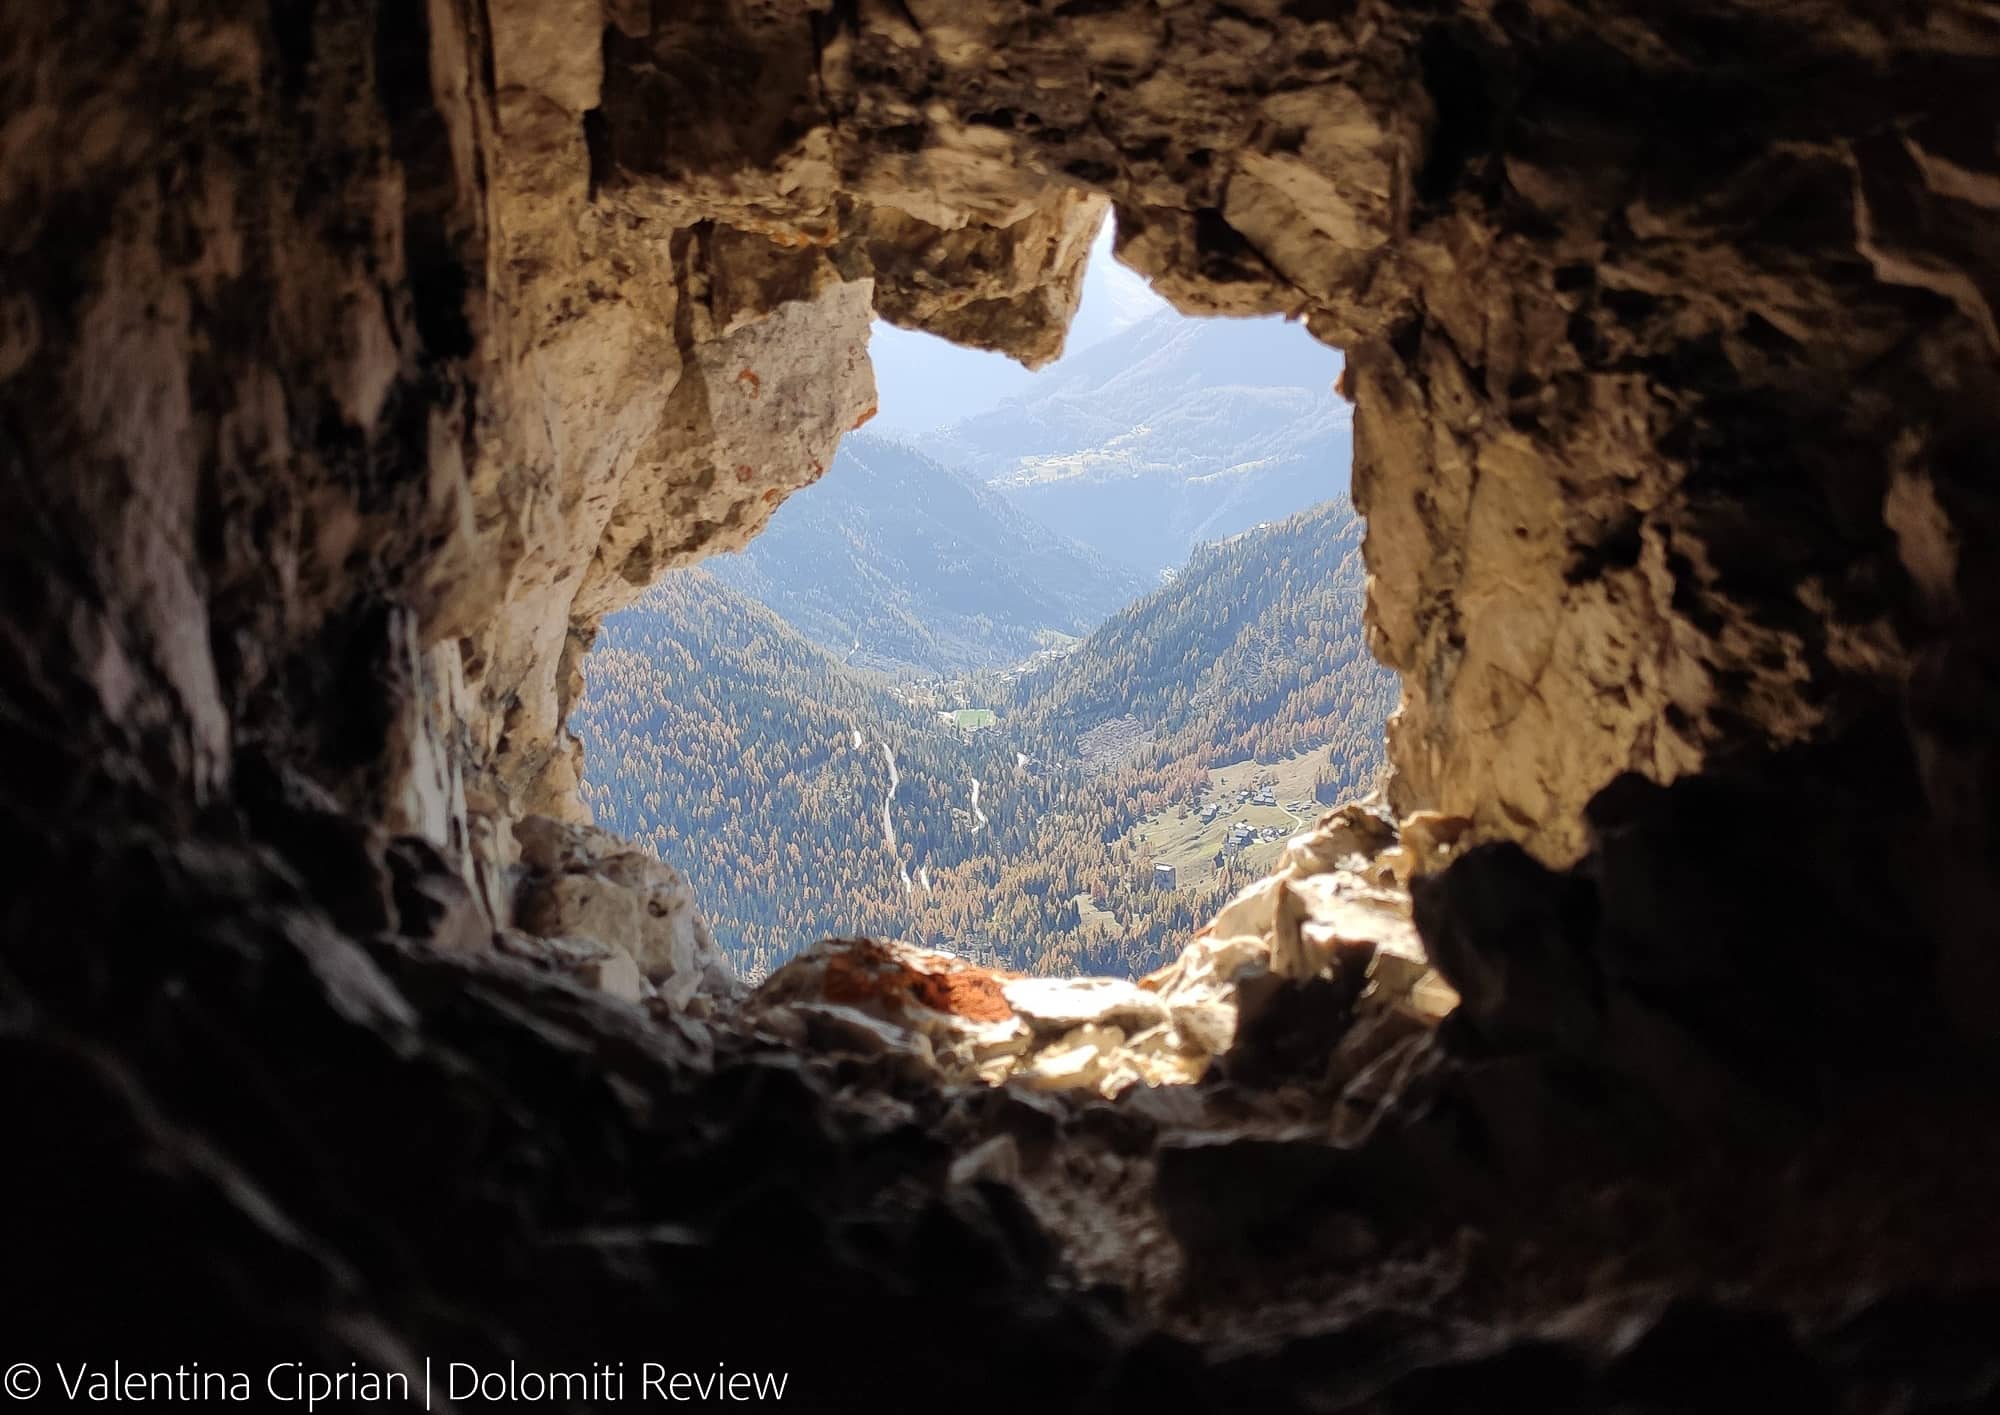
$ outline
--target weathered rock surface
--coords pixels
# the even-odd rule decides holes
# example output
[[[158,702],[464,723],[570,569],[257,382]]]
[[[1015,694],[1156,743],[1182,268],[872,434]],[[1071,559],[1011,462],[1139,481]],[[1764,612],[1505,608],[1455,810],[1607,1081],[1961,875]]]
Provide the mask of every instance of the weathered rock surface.
[[[945,310],[908,303],[943,282],[938,244],[907,226],[1016,228],[1063,189],[1108,193],[1120,213],[1120,254],[1187,310],[1294,313],[1349,353],[1357,411],[1356,503],[1368,516],[1377,651],[1406,674],[1407,703],[1393,741],[1400,807],[1434,806],[1560,863],[1581,849],[1580,807],[1623,770],[1671,780],[1723,748],[1785,744],[1829,731],[1895,696],[1954,589],[1949,528],[1980,514],[1942,485],[1962,436],[1955,414],[1902,429],[1909,396],[1937,371],[1965,394],[1994,371],[1978,258],[1955,232],[1983,219],[1993,163],[1974,120],[1994,42],[1965,5],[1883,20],[1745,4],[1705,22],[1547,6],[1254,8],[1221,14],[1117,4],[1061,13],[1018,5],[867,7],[806,43],[784,14],[713,0],[670,19],[636,14],[607,45],[601,166],[619,199],[725,204],[744,225],[789,227],[836,244],[886,223],[902,237],[870,244],[879,303],[940,332],[1040,352],[1019,330],[1019,257],[967,260],[980,281],[999,271],[1006,297]],[[1755,50],[1804,86],[1800,101],[1777,106],[1771,70],[1715,57]],[[681,57],[718,29],[736,36],[714,69],[696,75]],[[1926,98],[1905,111],[1887,71],[1924,72]],[[757,104],[716,101],[758,75]],[[1841,449],[1879,449],[1869,473]],[[964,315],[991,307],[983,340]],[[1687,111],[1666,130],[1645,115]]]
[[[568,977],[582,985],[630,1003],[641,1003],[649,994],[647,983],[630,953],[624,949],[601,941],[597,936],[540,936],[510,930],[500,937],[498,951],[547,971]]]
[[[1559,863],[1582,848],[1581,805],[1621,771],[1672,780],[1718,752],[1825,736],[1912,689],[1931,790],[1963,811],[1951,764],[1980,756],[1961,705],[1988,700],[1955,546],[1987,527],[1970,451],[1994,358],[1974,230],[1993,185],[1975,138],[1992,43],[1977,23],[1729,9],[1730,44],[1690,21],[1598,20],[1563,4],[1447,16],[1422,8],[1164,14],[1149,7],[864,7],[828,20],[814,5],[506,4],[475,34],[462,19],[388,23],[344,88],[311,66],[373,34],[359,10],[279,30],[223,23],[205,39],[153,18],[99,56],[25,20],[18,52],[68,55],[73,84],[31,71],[6,194],[21,258],[1,353],[30,471],[84,449],[151,490],[75,611],[43,616],[105,716],[158,743],[149,768],[176,791],[225,787],[233,734],[269,735],[357,810],[446,847],[484,899],[515,816],[574,813],[575,757],[560,728],[594,623],[663,569],[742,542],[872,405],[864,341],[868,310],[1039,362],[1058,344],[1096,212],[1118,206],[1122,255],[1188,309],[1294,312],[1350,353],[1377,650],[1405,673],[1408,698],[1393,739],[1399,807],[1437,807]],[[195,100],[120,77],[187,51],[187,89],[250,95],[212,117],[241,142],[186,145],[124,115]],[[357,155],[340,182],[300,191],[285,225],[246,233],[239,193],[300,183],[286,142]],[[326,718],[311,665],[340,661],[374,675],[382,702],[348,724]],[[1711,49],[1784,54],[1806,91],[1779,121],[1756,65],[1711,63]],[[185,206],[194,237],[170,253],[147,172],[210,196]],[[101,142],[54,153],[53,124],[97,92]],[[47,213],[95,191],[112,203],[57,244]],[[95,508],[49,484],[50,527],[100,530]],[[258,339],[202,345],[225,290]],[[1666,142],[1637,117],[1682,105],[1698,115]],[[1894,67],[1924,73],[1923,100],[1899,109]],[[1949,389],[1950,414],[1911,419],[1927,389]],[[227,621],[219,655],[184,625]],[[381,569],[357,595],[353,560]]]
[[[679,1008],[687,1008],[700,996],[704,1014],[741,992],[734,970],[699,914],[690,886],[674,868],[605,832],[544,817],[529,817],[515,826],[520,876],[513,913],[521,929],[549,940],[577,937],[594,940],[630,961],[634,977],[643,977],[654,995]]]

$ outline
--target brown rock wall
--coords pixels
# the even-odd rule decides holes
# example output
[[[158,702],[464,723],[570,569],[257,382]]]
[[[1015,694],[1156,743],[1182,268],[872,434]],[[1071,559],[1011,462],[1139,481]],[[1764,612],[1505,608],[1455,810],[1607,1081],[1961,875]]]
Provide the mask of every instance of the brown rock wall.
[[[224,7],[206,22],[103,12],[111,47],[22,16],[0,195],[11,222],[4,343],[13,561],[69,567],[21,587],[19,719],[52,740],[91,724],[45,771],[143,786],[176,810],[227,799],[233,759],[247,750],[292,763],[386,830],[430,838],[500,915],[516,817],[575,814],[576,751],[562,729],[595,624],[663,569],[743,542],[873,406],[864,339],[870,311],[1039,363],[1059,349],[1091,227],[1107,199],[1120,213],[1120,253],[1187,310],[1292,313],[1350,351],[1375,648],[1407,681],[1392,740],[1398,806],[1439,808],[1561,864],[1583,850],[1582,804],[1623,770],[1669,781],[1726,755],[1827,738],[1896,712],[1941,818],[1983,824],[1993,783],[1990,571],[1963,547],[1987,534],[1996,354],[1982,237],[1998,199],[1980,119],[1998,40],[1961,4],[1890,16],[1738,3],[1692,17],[1560,5],[912,5],[503,3],[387,9],[358,2],[278,17]]]
[[[1622,769],[1669,781],[1720,753],[1821,737],[1897,701],[1926,629],[1885,513],[1889,464],[1924,463],[1958,439],[1967,413],[1907,415],[1925,379],[1990,379],[1979,230],[1993,158],[1970,124],[1994,41],[1965,7],[1889,17],[1738,3],[1678,18],[1561,4],[1432,6],[871,5],[834,11],[711,3],[624,6],[611,39],[596,157],[605,192],[668,211],[704,201],[744,228],[835,250],[844,270],[873,272],[878,309],[946,336],[1045,358],[1067,303],[1032,295],[1038,267],[1022,253],[1058,203],[1107,194],[1120,212],[1119,254],[1190,312],[1294,314],[1349,351],[1358,398],[1355,494],[1369,514],[1377,652],[1405,673],[1408,703],[1393,738],[1400,803],[1472,815],[1483,835],[1519,838],[1552,861],[1578,854],[1582,803]],[[1045,237],[1049,271],[1066,270],[1061,233]]]

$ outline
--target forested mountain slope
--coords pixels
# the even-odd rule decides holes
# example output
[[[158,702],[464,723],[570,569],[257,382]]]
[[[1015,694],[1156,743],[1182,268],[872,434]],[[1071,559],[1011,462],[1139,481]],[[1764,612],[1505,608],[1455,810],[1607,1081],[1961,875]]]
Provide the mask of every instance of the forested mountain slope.
[[[946,866],[983,847],[970,806],[974,776],[1006,777],[1014,758],[993,739],[967,736],[899,702],[881,683],[845,668],[766,609],[695,570],[672,573],[631,608],[609,617],[586,666],[586,694],[572,720],[586,755],[585,799],[598,823],[636,840],[688,874],[719,938],[743,968],[766,968],[817,937],[843,933],[904,934],[909,924],[908,900],[926,866]],[[988,786],[982,806],[989,814],[1006,793]]]
[[[1344,497],[1198,550],[1175,580],[1102,624],[1076,651],[1010,683],[1007,713],[1023,730],[1068,750],[1083,734],[1119,718],[1136,718],[1171,759],[1200,757],[1214,765],[1247,759],[1272,761],[1331,742],[1351,764],[1358,788],[1381,759],[1381,728],[1395,701],[1395,677],[1368,654],[1360,626],[1365,569],[1361,559],[1362,525]]]
[[[823,935],[860,933],[904,937],[1038,971],[1144,972],[1170,957],[1240,879],[1227,868],[1178,890],[1155,889],[1150,856],[1132,834],[1149,817],[1190,807],[1210,785],[1210,770],[1252,758],[1273,763],[1321,747],[1332,794],[1360,795],[1377,774],[1395,680],[1367,657],[1362,639],[1359,525],[1343,500],[1202,550],[1173,582],[1116,616],[1060,661],[1022,676],[974,675],[965,686],[999,714],[995,727],[967,733],[905,703],[884,680],[843,666],[768,611],[698,571],[679,572],[604,626],[574,725],[586,749],[586,798],[599,822],[638,840],[689,874],[718,937],[746,969],[759,972]],[[1107,723],[1123,728],[1129,745],[1113,762],[1089,747]]]
[[[857,434],[845,438],[827,475],[780,506],[767,529],[744,552],[719,557],[705,566],[716,580],[769,606],[795,629],[852,664],[895,672],[954,672],[1019,660],[1055,641],[1085,633],[1152,583],[1053,533],[1001,499],[921,454],[897,443]]]
[[[927,451],[995,490],[1028,514],[1112,560],[1148,575],[1181,564],[1196,544],[1221,538],[1346,492],[1351,453],[1351,409],[1332,392],[1341,358],[1300,331],[1272,330],[1270,320],[1187,319],[1165,310],[1062,363],[1026,395],[941,431],[923,443]]]

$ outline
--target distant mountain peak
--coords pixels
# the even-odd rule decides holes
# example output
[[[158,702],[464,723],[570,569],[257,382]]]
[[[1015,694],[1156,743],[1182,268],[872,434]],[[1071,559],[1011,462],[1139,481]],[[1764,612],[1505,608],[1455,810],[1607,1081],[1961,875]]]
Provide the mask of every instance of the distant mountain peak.
[[[1148,578],[1182,562],[1195,545],[1344,493],[1351,459],[1351,408],[1332,390],[1343,366],[1339,354],[1279,320],[1190,319],[1163,310],[1069,359],[995,408],[920,441],[925,450],[1004,495],[1016,508]]]
[[[1080,636],[1145,588],[1142,578],[1046,528],[1002,497],[895,439],[851,433],[826,476],[779,507],[769,528],[743,552],[707,562],[717,581],[773,607],[802,632],[855,665],[893,672],[954,672],[1018,661],[1043,647],[1051,635]]]

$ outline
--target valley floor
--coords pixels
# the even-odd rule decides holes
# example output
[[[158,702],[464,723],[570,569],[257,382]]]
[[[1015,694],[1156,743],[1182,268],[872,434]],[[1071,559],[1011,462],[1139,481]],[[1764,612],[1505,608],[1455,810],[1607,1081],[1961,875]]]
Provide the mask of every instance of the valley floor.
[[[1278,860],[1287,836],[1309,826],[1326,808],[1312,799],[1315,782],[1328,765],[1331,749],[1323,747],[1270,764],[1248,761],[1210,770],[1207,785],[1195,799],[1155,813],[1140,821],[1126,837],[1135,853],[1142,852],[1154,862],[1174,866],[1181,888],[1212,881],[1225,874],[1247,880],[1268,873]],[[1249,825],[1256,835],[1254,842],[1235,849],[1230,846],[1231,831],[1240,823]],[[1259,787],[1270,786],[1277,805],[1258,804]],[[1226,860],[1223,869],[1216,868],[1217,856]]]

